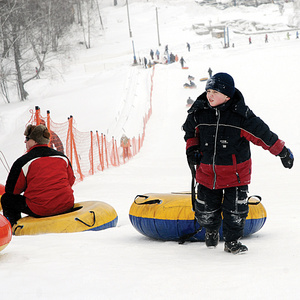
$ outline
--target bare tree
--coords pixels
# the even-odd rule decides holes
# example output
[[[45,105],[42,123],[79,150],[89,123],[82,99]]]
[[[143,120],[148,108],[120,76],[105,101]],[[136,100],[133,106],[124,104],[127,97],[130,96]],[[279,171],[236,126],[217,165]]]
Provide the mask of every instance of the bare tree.
[[[28,93],[25,88],[26,83],[34,79],[39,77],[40,73],[47,69],[47,63],[51,58],[58,57],[67,44],[63,44],[71,26],[76,26],[75,19],[77,15],[77,20],[82,29],[84,41],[86,48],[90,48],[93,34],[99,34],[99,27],[95,25],[94,20],[100,19],[101,28],[103,31],[103,25],[99,7],[98,0],[0,0],[0,93],[4,98],[6,102],[9,102],[9,94],[16,95],[13,91],[17,89],[20,100],[23,101],[28,97]]]
[[[9,95],[8,90],[7,76],[3,67],[2,68],[2,63],[0,63],[0,93],[3,97],[5,101],[5,102],[10,103]],[[1,59],[0,59],[1,62],[3,60]]]
[[[101,15],[99,5],[98,0],[95,0],[97,7],[97,9],[99,17],[102,30],[104,29],[104,28]]]
[[[77,9],[81,11],[77,13],[79,17],[80,15],[80,20],[79,24],[83,27],[82,28],[84,43],[87,49],[91,48],[92,27],[93,29],[94,27],[94,21],[96,17],[95,15],[97,11],[100,18],[100,23],[103,30],[103,25],[97,0],[96,0],[96,4],[98,9],[95,11],[94,6],[95,0],[77,0]]]
[[[12,87],[17,85],[19,98],[22,102],[29,95],[25,89],[25,84],[38,76],[40,72],[44,70],[47,55],[51,52],[55,52],[58,50],[59,40],[69,28],[74,20],[74,15],[73,0],[66,0],[62,1],[58,0],[0,0],[0,36],[1,40],[0,47],[1,54],[0,67],[1,76],[0,85],[0,91],[5,98],[9,100],[7,91],[9,81]],[[36,67],[38,71],[36,74],[35,69]],[[9,60],[10,54],[12,58]]]

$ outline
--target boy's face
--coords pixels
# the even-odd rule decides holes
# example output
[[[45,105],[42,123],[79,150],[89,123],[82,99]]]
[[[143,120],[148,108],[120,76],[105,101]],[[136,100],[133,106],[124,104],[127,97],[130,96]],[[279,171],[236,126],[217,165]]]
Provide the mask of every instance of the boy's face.
[[[210,89],[207,90],[207,95],[206,95],[208,100],[211,107],[215,107],[220,105],[226,102],[230,99],[229,97],[217,91]]]

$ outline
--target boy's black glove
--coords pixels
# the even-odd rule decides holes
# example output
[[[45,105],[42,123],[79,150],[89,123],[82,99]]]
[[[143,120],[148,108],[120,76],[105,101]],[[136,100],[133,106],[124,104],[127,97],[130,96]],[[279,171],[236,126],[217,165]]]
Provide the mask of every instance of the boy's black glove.
[[[279,154],[279,156],[281,160],[284,167],[287,168],[291,169],[293,165],[294,159],[294,158],[293,154],[289,148],[284,147],[282,151]]]
[[[194,165],[199,165],[201,160],[201,155],[198,149],[198,146],[191,146],[186,150],[187,160],[189,164]]]

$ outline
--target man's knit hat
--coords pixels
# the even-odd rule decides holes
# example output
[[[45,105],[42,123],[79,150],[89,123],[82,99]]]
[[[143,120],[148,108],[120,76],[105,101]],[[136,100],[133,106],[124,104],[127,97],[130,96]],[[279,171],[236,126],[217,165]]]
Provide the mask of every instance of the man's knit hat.
[[[228,74],[226,73],[217,73],[208,80],[206,86],[205,90],[207,91],[209,89],[215,90],[222,93],[227,96],[231,98],[232,98],[235,92],[235,86],[233,78]]]
[[[26,127],[24,134],[28,138],[33,140],[39,144],[48,144],[50,140],[50,134],[46,126],[42,125],[41,124],[37,126],[30,124]]]

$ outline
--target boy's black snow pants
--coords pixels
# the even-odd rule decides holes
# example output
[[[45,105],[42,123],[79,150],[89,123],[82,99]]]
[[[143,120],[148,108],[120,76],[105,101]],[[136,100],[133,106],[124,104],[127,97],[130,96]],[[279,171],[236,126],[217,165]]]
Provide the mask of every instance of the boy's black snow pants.
[[[246,219],[249,211],[247,197],[248,189],[247,185],[222,189],[212,190],[202,185],[198,184],[198,188],[197,197],[195,205],[195,216],[200,226],[210,230],[220,230],[222,219],[222,212],[223,214],[223,236],[225,241],[228,242],[235,241],[242,237]]]

